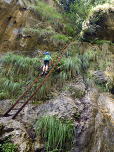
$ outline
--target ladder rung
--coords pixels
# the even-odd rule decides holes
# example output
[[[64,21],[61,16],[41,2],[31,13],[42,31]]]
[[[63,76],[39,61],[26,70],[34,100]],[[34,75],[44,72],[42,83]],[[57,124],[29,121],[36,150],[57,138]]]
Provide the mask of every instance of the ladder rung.
[[[23,96],[26,97],[30,97],[30,95],[28,96]]]
[[[23,102],[18,102],[21,103],[25,103]]]
[[[27,93],[32,93],[32,91],[28,91]]]
[[[40,83],[36,81],[35,83]]]
[[[18,109],[10,109],[13,110],[20,110]]]

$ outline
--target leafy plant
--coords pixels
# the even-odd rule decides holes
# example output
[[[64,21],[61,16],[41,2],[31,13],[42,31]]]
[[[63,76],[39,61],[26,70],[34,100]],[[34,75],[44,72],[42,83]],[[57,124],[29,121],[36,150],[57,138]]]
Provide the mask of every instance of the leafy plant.
[[[17,151],[18,146],[14,145],[13,143],[8,140],[6,140],[6,142],[5,140],[3,144],[0,144],[0,148],[2,151],[3,152],[17,152],[18,150]]]
[[[58,149],[58,150],[62,149],[63,151],[68,149],[68,146],[71,146],[73,144],[74,138],[76,135],[76,133],[74,125],[70,120],[62,120],[58,119],[54,116],[43,116],[45,117],[41,117],[36,123],[36,129],[35,129],[37,137],[38,138],[43,141],[45,141],[45,147],[47,151],[53,151]]]

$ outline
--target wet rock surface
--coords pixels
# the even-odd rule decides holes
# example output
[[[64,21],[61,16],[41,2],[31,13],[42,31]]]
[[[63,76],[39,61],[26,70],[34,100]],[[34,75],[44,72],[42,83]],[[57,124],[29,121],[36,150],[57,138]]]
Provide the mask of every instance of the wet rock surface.
[[[114,137],[113,139],[114,131],[114,123],[113,121],[114,117],[112,113],[113,113],[114,107],[114,96],[113,96],[110,94],[100,94],[97,92],[90,91],[83,102],[84,102],[84,108],[81,115],[79,123],[76,128],[77,128],[77,132],[76,143],[75,147],[73,151],[79,152],[82,151],[86,152],[87,151],[96,152],[100,151],[102,152],[106,151],[113,152],[114,148]]]
[[[107,94],[103,93],[104,94],[100,94],[100,95],[97,102],[98,106],[98,112],[95,119],[95,137],[93,143],[92,152],[98,152],[96,151],[107,152],[105,151],[113,152],[114,150],[114,96],[111,96],[113,95],[106,93]]]
[[[20,121],[26,129],[27,133],[24,133],[25,134],[29,133],[26,135],[27,139],[25,137],[25,139],[27,143],[29,139],[28,136],[32,138],[32,146],[34,150],[32,151],[44,151],[44,147],[43,143],[39,143],[36,139],[35,132],[35,122],[41,117],[45,115],[55,115],[60,118],[69,119],[71,119],[75,125],[76,129],[76,141],[71,151],[74,152],[99,152],[97,151],[104,152],[106,151],[113,152],[114,148],[114,95],[113,95],[109,93],[99,93],[98,89],[92,88],[88,88],[87,92],[84,97],[80,99],[78,98],[71,98],[69,93],[69,96],[64,95],[64,93],[52,100],[41,105],[38,105],[28,104],[18,117],[17,115],[16,120]],[[4,123],[5,130],[10,130],[10,134],[12,134],[16,137],[14,130],[16,130],[21,133],[22,131],[22,133],[24,132],[20,129],[20,125],[18,125],[18,129],[13,125],[9,125],[13,123],[14,122],[15,125],[17,121],[13,120],[9,118],[5,118],[1,121],[1,125],[5,119],[6,122],[7,123]],[[1,135],[0,139],[4,140],[4,138],[6,135],[5,131],[3,131],[4,135]],[[13,128],[13,130],[7,129],[9,128]],[[8,121],[12,121],[11,122],[7,122]],[[18,140],[14,142],[18,142]],[[13,127],[8,127],[11,126]]]

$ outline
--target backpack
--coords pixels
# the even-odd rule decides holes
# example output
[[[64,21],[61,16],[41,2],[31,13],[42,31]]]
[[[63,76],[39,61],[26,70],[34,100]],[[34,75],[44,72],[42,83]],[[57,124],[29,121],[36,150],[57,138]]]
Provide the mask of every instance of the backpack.
[[[44,60],[48,60],[49,62],[50,56],[49,55],[45,55],[44,58]]]

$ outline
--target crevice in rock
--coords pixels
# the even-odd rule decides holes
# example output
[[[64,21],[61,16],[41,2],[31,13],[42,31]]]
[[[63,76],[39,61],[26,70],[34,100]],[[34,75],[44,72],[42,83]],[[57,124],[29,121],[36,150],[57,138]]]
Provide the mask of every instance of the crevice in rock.
[[[7,19],[6,23],[7,21],[7,23],[11,20],[12,16],[11,16]]]
[[[111,90],[111,93],[114,94],[114,86]]]
[[[22,10],[26,10],[26,8],[19,8],[19,10],[24,11]]]
[[[16,24],[16,21],[14,21],[13,24]]]
[[[15,128],[9,128],[5,131],[8,133],[15,130],[13,129]]]

